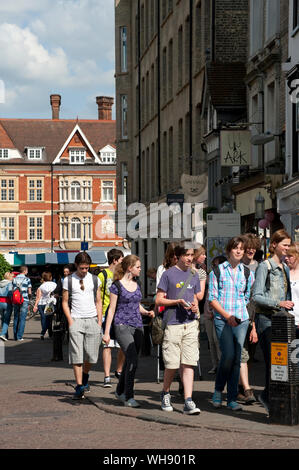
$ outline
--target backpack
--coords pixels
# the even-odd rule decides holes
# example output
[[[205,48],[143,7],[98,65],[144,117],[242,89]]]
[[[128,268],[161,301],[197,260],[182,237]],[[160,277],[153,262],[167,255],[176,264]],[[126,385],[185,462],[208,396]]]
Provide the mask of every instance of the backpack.
[[[245,290],[244,288],[244,293],[246,293],[248,285],[248,281],[250,274],[250,270],[247,266],[243,265],[244,267],[244,273],[246,281]],[[214,266],[213,269],[212,269],[217,279],[218,283],[218,290],[220,286],[220,272],[219,265],[216,266]]]
[[[16,283],[16,285],[17,286],[13,287],[12,296],[12,304],[15,305],[22,305],[24,301],[24,298],[22,292],[21,287],[24,281],[24,278],[20,285]]]

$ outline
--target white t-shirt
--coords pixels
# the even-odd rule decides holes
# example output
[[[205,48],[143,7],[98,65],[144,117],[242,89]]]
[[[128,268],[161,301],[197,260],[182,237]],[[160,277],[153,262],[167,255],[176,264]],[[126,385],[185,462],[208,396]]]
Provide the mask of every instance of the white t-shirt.
[[[80,279],[75,272],[71,275],[72,279],[72,293],[71,318],[91,318],[96,316],[97,314],[96,308],[94,300],[94,285],[92,275],[89,271],[83,279],[84,291],[80,287]],[[63,281],[63,289],[68,290],[68,276]],[[101,281],[97,276],[98,288],[101,286]]]
[[[49,281],[45,281],[39,288],[41,293],[41,297],[38,303],[40,305],[46,305],[48,301],[49,299],[50,301],[50,294],[56,289],[57,285],[55,282]],[[53,303],[56,304],[56,300],[53,296]]]
[[[294,303],[293,310],[289,312],[295,316],[295,323],[298,328],[299,324],[299,280],[290,280],[291,288],[292,300]]]

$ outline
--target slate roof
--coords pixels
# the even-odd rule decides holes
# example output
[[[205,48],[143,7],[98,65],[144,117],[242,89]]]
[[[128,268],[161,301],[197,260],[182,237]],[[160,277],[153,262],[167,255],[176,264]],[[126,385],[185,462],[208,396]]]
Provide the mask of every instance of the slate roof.
[[[233,108],[241,108],[246,107],[246,86],[244,80],[246,73],[246,69],[244,63],[211,63],[207,65],[207,85],[209,93],[211,97],[212,103],[215,108],[224,108],[228,109]]]
[[[77,123],[96,153],[108,144],[115,147],[116,131],[116,126],[115,121],[89,120],[81,120],[23,119],[5,119],[0,119],[0,148],[17,148],[26,161],[28,161],[25,151],[25,147],[44,147],[42,163],[52,163],[67,140]],[[20,163],[20,159],[9,159],[4,162],[8,164],[16,162]]]

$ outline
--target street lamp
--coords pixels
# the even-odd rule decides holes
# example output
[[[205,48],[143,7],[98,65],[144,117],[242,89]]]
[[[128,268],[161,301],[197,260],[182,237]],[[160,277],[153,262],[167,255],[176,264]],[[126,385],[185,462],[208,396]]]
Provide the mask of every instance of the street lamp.
[[[259,192],[255,199],[255,217],[257,220],[262,219],[264,218],[265,204],[265,200],[261,193]]]

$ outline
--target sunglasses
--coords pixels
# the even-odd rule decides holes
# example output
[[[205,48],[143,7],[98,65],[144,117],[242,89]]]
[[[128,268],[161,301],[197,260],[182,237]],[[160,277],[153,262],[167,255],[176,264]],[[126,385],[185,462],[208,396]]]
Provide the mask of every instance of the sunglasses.
[[[85,287],[84,286],[83,279],[80,279],[80,289],[84,291]]]

